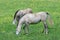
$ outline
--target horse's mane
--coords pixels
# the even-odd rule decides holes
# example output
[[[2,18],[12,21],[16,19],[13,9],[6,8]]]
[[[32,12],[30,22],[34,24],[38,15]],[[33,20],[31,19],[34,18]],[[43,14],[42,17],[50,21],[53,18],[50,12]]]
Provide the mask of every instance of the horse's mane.
[[[14,15],[14,20],[16,16],[16,14],[17,14],[19,10],[17,10]]]

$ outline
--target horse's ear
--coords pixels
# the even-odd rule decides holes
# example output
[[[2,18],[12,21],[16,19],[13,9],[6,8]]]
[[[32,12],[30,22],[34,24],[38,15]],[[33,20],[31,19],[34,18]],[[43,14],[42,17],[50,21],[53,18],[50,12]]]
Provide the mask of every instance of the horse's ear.
[[[19,10],[17,10],[14,15],[14,20],[16,16],[16,14],[17,14]]]

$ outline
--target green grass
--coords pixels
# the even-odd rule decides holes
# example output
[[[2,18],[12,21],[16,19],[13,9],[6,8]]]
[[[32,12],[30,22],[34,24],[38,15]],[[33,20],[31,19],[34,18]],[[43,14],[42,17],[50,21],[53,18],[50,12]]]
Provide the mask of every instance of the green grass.
[[[46,0],[0,0],[0,40],[60,40],[60,0],[48,0],[50,1]],[[43,24],[41,23],[36,24],[32,25],[30,25],[29,34],[30,35],[24,35],[23,29],[22,28],[22,32],[18,35],[15,34],[16,27],[17,26],[12,24],[13,16],[16,11],[16,10],[21,9],[26,9],[27,8],[32,8],[33,12],[45,11],[50,13],[51,16],[54,22],[54,26],[52,27],[49,25],[48,24],[49,28],[49,34],[47,35],[46,36],[43,32],[42,34],[43,28]]]

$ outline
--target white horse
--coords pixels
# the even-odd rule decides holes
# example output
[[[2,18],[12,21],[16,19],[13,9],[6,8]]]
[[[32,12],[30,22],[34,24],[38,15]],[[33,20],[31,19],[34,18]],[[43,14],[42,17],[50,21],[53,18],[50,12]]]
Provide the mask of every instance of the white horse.
[[[17,10],[14,15],[13,24],[14,24],[19,21],[19,19],[25,15],[25,14],[32,13],[32,9],[28,8],[27,9],[21,10]]]
[[[25,24],[24,29],[25,33],[27,33],[28,35],[29,25],[30,24],[39,23],[40,21],[43,22],[44,26],[44,30],[45,34],[48,34],[48,26],[46,22],[47,19],[47,17],[52,25],[53,23],[48,13],[46,12],[39,12],[35,14],[32,14],[31,13],[24,15],[19,21],[19,22],[17,26],[16,33],[18,35],[20,31],[21,33],[21,28],[23,24]]]

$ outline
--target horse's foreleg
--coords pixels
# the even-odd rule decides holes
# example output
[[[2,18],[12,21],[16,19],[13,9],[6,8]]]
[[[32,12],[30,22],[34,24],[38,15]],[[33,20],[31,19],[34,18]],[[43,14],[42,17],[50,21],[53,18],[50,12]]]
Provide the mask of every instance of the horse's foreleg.
[[[46,22],[43,22],[44,26],[44,33],[47,34],[48,34],[48,26]]]
[[[27,34],[29,33],[29,23],[26,23],[24,27],[24,31],[26,35]]]
[[[21,32],[21,25],[19,24],[16,30],[16,33],[18,36],[19,32]]]

